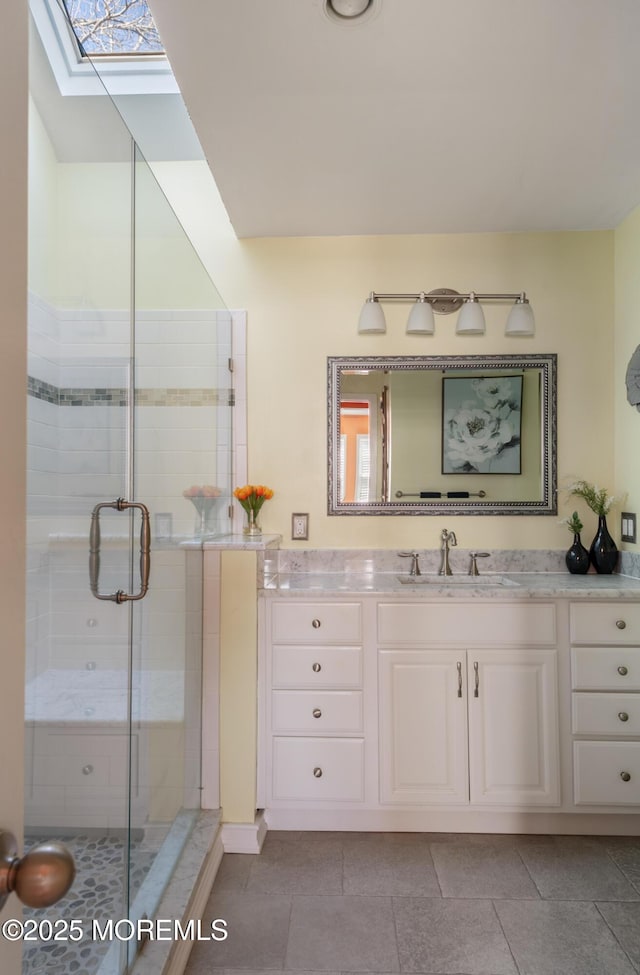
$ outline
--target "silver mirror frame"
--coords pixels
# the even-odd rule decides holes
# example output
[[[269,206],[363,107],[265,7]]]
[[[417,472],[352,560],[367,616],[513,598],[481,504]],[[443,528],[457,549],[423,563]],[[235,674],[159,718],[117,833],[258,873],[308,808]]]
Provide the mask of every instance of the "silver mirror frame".
[[[327,357],[328,445],[328,515],[503,515],[557,515],[557,353],[543,354],[479,356],[390,356]],[[542,497],[540,501],[513,501],[451,500],[434,502],[404,501],[343,502],[339,498],[339,481],[341,376],[343,372],[369,368],[379,370],[412,370],[421,369],[439,371],[450,369],[517,369],[536,368],[541,370],[542,398]]]

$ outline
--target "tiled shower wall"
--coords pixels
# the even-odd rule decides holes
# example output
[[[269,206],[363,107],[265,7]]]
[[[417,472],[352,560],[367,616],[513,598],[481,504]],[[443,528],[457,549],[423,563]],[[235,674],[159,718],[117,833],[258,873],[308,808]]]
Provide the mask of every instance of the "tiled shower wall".
[[[63,636],[53,624],[51,580],[61,536],[86,536],[93,504],[126,494],[126,395],[129,367],[129,320],[126,311],[56,310],[36,296],[29,299],[28,485],[29,505],[27,679],[52,665],[52,654]],[[218,506],[220,530],[225,530],[231,471],[232,412],[228,405],[231,385],[228,361],[232,353],[232,314],[226,310],[140,311],[136,317],[136,476],[137,494],[153,511],[171,514],[174,538],[194,535],[195,509],[181,493],[191,485],[214,484],[224,491]],[[241,338],[238,349],[243,367],[244,315],[235,313],[234,333]],[[235,372],[240,380],[240,409],[244,414],[243,371],[242,367]],[[57,537],[56,551],[50,547],[51,536]],[[242,416],[236,429],[244,429]]]

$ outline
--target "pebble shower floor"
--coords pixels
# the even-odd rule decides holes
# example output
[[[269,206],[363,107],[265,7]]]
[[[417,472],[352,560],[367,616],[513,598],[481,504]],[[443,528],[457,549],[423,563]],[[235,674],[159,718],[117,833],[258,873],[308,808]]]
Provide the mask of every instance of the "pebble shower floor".
[[[80,918],[84,921],[84,930],[88,931],[93,920],[119,919],[127,914],[123,905],[124,859],[127,853],[127,842],[124,837],[79,835],[71,838],[60,837],[73,855],[76,866],[76,878],[70,892],[52,908],[42,909],[24,908],[24,919],[47,920]],[[93,941],[87,935],[79,941],[25,943],[22,975],[95,975],[110,946],[110,941]],[[134,898],[158,851],[147,848],[142,840],[132,840],[130,849],[131,869],[131,883],[130,898]],[[49,837],[30,837],[25,845],[29,847]]]

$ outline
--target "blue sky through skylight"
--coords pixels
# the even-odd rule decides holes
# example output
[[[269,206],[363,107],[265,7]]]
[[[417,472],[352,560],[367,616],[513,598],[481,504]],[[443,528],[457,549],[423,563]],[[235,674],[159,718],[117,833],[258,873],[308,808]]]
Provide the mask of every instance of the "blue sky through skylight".
[[[164,49],[146,0],[62,0],[83,53],[89,56],[136,56],[152,54],[164,54]]]

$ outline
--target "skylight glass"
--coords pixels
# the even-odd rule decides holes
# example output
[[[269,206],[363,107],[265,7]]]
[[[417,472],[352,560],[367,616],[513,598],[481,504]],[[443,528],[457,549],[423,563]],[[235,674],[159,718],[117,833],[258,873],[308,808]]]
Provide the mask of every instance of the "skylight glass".
[[[126,56],[161,55],[165,53],[159,34],[146,0],[62,0],[80,47],[81,53],[90,57],[101,56]]]

